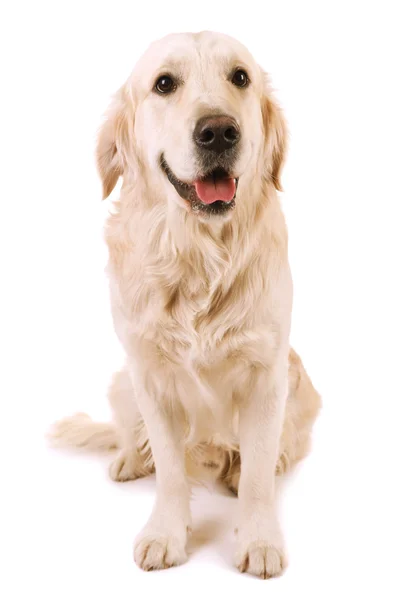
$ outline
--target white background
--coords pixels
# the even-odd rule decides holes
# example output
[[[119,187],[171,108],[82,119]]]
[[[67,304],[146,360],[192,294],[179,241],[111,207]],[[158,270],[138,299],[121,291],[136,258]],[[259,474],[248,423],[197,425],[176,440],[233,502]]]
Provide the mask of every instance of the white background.
[[[399,138],[399,23],[395,2],[285,2],[265,0],[261,2],[138,2],[4,2],[1,17],[1,215],[0,224],[1,296],[1,452],[0,539],[3,598],[127,599],[143,597],[210,598],[356,598],[366,597],[399,598],[399,400]],[[194,490],[193,505],[195,531],[188,564],[162,573],[142,573],[132,561],[132,541],[149,514],[155,493],[154,478],[118,485],[107,479],[108,458],[48,450],[42,434],[55,418],[83,409],[97,418],[109,418],[105,392],[112,373],[121,363],[121,352],[112,329],[104,268],[107,258],[101,230],[109,207],[100,201],[101,193],[93,159],[96,131],[110,96],[124,80],[150,41],[172,31],[225,31],[244,42],[270,74],[289,123],[292,144],[284,175],[282,202],[289,228],[291,261],[295,287],[292,340],[323,397],[324,408],[315,431],[313,452],[282,490],[282,518],[291,564],[280,580],[263,582],[237,573],[232,566],[235,499],[218,491]]]

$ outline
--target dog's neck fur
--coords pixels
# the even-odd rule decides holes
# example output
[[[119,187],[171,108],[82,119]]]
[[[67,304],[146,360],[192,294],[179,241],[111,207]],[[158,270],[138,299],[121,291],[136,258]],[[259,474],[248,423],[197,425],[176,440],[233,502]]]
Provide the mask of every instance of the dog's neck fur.
[[[159,250],[170,252],[177,258],[186,262],[200,274],[203,271],[212,277],[232,266],[237,253],[245,247],[252,246],[255,254],[265,251],[276,220],[284,221],[279,202],[273,184],[262,177],[258,177],[241,190],[234,209],[228,220],[211,217],[208,221],[203,221],[177,204],[174,198],[165,196],[165,190],[149,190],[145,182],[128,182],[123,185],[120,201],[117,206],[117,212],[109,224],[114,220],[129,224],[122,236],[128,248],[131,243],[134,249],[138,233],[146,232],[146,246],[151,245],[154,253],[154,243],[159,246]],[[286,228],[284,227],[285,234],[280,241],[282,251],[285,256],[287,252]],[[140,212],[140,222],[137,221]],[[175,191],[171,188],[172,196]],[[143,210],[139,209],[142,203]]]
[[[164,323],[174,323],[185,331],[193,329],[204,341],[222,339],[230,323],[238,322],[238,316],[230,312],[241,310],[240,322],[244,329],[264,320],[263,313],[266,309],[262,302],[267,282],[274,282],[274,273],[279,273],[281,264],[287,260],[287,239],[283,215],[272,183],[263,181],[249,189],[249,196],[242,190],[231,219],[223,223],[203,223],[180,207],[157,195],[144,202],[149,198],[148,190],[140,190],[138,186],[124,185],[115,213],[109,217],[106,233],[110,256],[110,271],[118,286],[122,301],[143,332],[156,327],[159,319]],[[230,297],[231,289],[235,289],[235,302]],[[283,232],[279,239],[275,236],[277,231]]]

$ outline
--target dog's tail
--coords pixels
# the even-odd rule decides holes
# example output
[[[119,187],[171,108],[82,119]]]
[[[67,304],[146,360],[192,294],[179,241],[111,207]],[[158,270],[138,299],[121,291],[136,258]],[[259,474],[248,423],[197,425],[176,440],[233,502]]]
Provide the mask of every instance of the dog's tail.
[[[119,447],[119,443],[116,426],[112,423],[102,423],[94,422],[87,414],[79,413],[68,417],[54,423],[47,436],[51,444],[56,446],[79,447],[83,447],[89,450],[100,451],[115,449]]]

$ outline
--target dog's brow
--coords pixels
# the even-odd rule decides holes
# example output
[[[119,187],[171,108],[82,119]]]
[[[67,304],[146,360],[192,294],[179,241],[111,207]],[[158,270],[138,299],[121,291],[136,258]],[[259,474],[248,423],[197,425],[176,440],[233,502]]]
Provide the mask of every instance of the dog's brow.
[[[168,72],[175,72],[180,73],[182,70],[183,61],[181,59],[179,60],[175,59],[171,57],[164,60],[160,67],[159,66],[158,71],[159,73]]]

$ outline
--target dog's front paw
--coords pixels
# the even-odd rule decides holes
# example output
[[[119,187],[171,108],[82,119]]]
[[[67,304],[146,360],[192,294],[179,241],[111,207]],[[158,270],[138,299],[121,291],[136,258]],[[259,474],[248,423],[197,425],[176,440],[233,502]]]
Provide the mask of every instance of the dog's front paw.
[[[284,550],[271,545],[266,541],[254,541],[247,546],[240,549],[237,554],[236,561],[236,565],[239,570],[265,579],[281,575],[287,564]]]
[[[265,579],[281,575],[287,565],[287,561],[282,537],[277,520],[271,517],[267,518],[257,519],[252,521],[252,526],[244,525],[239,529],[235,564],[239,570]]]
[[[146,571],[164,569],[184,563],[187,559],[185,548],[185,544],[186,540],[182,540],[170,533],[156,533],[152,534],[148,532],[139,535],[135,543],[134,554],[135,561],[139,567]]]

